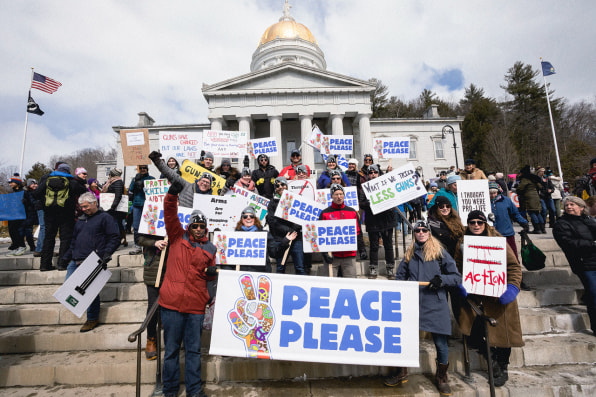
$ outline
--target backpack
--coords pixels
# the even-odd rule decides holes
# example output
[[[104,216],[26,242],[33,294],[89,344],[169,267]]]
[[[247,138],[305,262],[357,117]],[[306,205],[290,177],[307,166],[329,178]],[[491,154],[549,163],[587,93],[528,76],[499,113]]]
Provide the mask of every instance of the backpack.
[[[50,176],[47,180],[47,184],[45,198],[45,207],[64,207],[66,201],[69,197],[69,182],[68,178],[61,176]]]

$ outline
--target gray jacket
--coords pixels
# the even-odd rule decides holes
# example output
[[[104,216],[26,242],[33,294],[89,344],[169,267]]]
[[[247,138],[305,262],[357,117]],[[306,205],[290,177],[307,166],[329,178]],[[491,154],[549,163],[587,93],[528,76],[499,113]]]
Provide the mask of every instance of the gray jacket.
[[[183,185],[183,189],[179,196],[179,206],[182,207],[193,208],[194,195],[195,189],[195,184],[189,182],[184,179],[179,175],[175,169],[168,167],[166,163],[163,159],[159,158],[157,161],[153,161],[155,165],[158,169],[166,178],[170,183],[179,182]]]

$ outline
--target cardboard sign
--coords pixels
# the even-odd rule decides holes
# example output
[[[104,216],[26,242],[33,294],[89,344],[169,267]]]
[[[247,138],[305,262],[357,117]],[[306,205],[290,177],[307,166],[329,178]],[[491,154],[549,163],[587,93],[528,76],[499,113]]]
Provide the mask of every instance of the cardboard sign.
[[[97,276],[85,290],[83,295],[76,287],[82,287],[84,283],[96,268],[100,259],[96,253],[92,252],[78,267],[74,272],[53,295],[60,303],[79,318],[81,318],[93,301],[98,295],[110,278],[112,274],[110,270],[101,270]]]
[[[295,361],[363,365],[419,367],[419,325],[418,282],[316,277],[279,274],[264,274],[221,270],[219,274],[218,289],[227,293],[218,295],[211,337],[210,354],[217,355]]]
[[[4,194],[0,194],[0,221],[4,221],[21,220],[26,219],[26,212],[24,206],[22,202],[24,195],[24,191],[19,191],[21,192],[16,192]]]
[[[229,131],[207,130],[203,130],[203,150],[210,152],[215,156],[236,158],[244,156],[247,151],[247,143],[249,135],[249,132],[245,131]]]
[[[279,156],[279,151],[276,139],[274,138],[264,138],[260,139],[255,139],[248,141],[247,148],[248,153],[252,159],[257,159],[260,154],[265,154],[269,157]]]
[[[347,220],[328,221],[330,220],[310,222],[303,225],[303,246],[304,252],[332,252],[357,251],[357,223],[355,219],[345,219]]]
[[[120,133],[121,144],[124,166],[149,165],[151,161],[148,156],[150,152],[149,139],[149,134],[148,129],[130,129],[126,130],[121,130]]]
[[[311,131],[309,138],[304,142],[308,145],[320,151],[320,152],[324,152],[321,149],[323,140],[325,135],[321,132],[318,126],[314,125]]]
[[[496,237],[474,236],[464,235],[463,268],[462,275],[463,285],[468,293],[495,297],[499,297],[507,290],[507,247],[506,238],[502,237]]]
[[[341,155],[337,155],[336,158],[336,162],[340,169],[345,172],[347,170],[348,166],[348,160],[344,157]],[[321,153],[325,163],[326,165],[328,155],[326,154]]]
[[[409,163],[397,169],[362,184],[362,188],[370,204],[373,214],[377,214],[398,205],[426,194],[426,189],[421,179],[415,171],[414,166],[410,163]]]
[[[104,211],[108,211],[111,207],[115,198],[115,193],[100,193],[99,205]],[[128,205],[129,201],[127,195],[123,194],[121,197],[121,199],[116,208],[116,211],[128,213]]]
[[[390,138],[374,138],[374,150],[377,155],[377,158],[381,159],[394,158],[409,158],[409,153],[410,137],[394,137]]]
[[[194,193],[193,208],[201,211],[207,219],[209,231],[215,231],[215,229],[233,231],[241,217],[241,212],[246,206],[243,198],[238,198],[232,195],[218,196],[198,194]]]
[[[216,258],[216,264],[246,265],[261,266],[266,266],[267,250],[267,231],[255,232],[243,232],[239,231],[233,232],[227,231],[225,232],[214,232],[213,244],[217,247]]]
[[[351,155],[353,152],[353,136],[339,135],[322,135],[321,150],[320,148],[321,153],[329,155],[330,154],[334,154]]]
[[[357,211],[359,211],[359,205],[358,200],[357,187],[353,186],[349,187],[344,187],[344,201],[345,205],[351,207]],[[326,188],[327,189],[317,189],[316,194],[316,201],[322,204],[326,207],[331,206],[332,200],[331,196],[330,189]]]
[[[162,158],[167,161],[171,157],[178,159],[199,159],[202,146],[203,146],[202,131],[186,131],[182,132],[168,131],[159,131],[159,150],[162,155]]]
[[[488,185],[488,180],[457,180],[457,187],[458,211],[463,224],[465,225],[469,213],[474,210],[479,210],[483,212],[485,216],[492,212]],[[489,220],[489,224],[493,224]]]
[[[219,195],[220,190],[225,186],[226,180],[213,172],[206,169],[207,168],[202,167],[187,159],[188,160],[184,160],[180,168],[182,178],[187,181],[193,184],[196,184],[196,180],[205,172],[209,173],[212,177],[212,195]]]
[[[288,191],[293,194],[299,196],[303,197],[309,200],[315,200],[316,196],[316,183],[308,179],[301,180],[294,180],[288,181]]]
[[[309,200],[301,196],[297,196],[287,191],[282,194],[274,216],[284,219],[297,224],[304,225],[308,222],[317,221],[321,212],[321,211],[327,207],[321,204],[311,200]]]
[[[258,218],[262,223],[266,216],[267,212],[267,208],[269,204],[269,200],[266,198],[248,190],[235,185],[230,188],[226,195],[232,195],[240,199],[244,199],[245,205],[241,208],[243,209],[249,206],[254,208]]]

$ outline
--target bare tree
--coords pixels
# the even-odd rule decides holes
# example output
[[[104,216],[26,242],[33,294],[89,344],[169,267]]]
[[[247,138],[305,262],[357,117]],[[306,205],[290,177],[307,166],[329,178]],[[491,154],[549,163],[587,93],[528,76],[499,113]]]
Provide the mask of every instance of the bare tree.
[[[71,172],[74,174],[76,168],[83,167],[88,171],[88,178],[96,178],[97,177],[96,173],[97,169],[96,163],[101,161],[112,160],[116,158],[116,149],[112,148],[106,149],[90,148],[86,148],[69,155],[55,155],[50,158],[50,163],[52,167],[58,160],[67,163],[71,168]]]
[[[484,155],[487,164],[490,164],[492,170],[505,173],[517,173],[518,170],[519,158],[515,149],[511,141],[509,130],[504,126],[500,124],[495,124],[487,133],[485,138]]]

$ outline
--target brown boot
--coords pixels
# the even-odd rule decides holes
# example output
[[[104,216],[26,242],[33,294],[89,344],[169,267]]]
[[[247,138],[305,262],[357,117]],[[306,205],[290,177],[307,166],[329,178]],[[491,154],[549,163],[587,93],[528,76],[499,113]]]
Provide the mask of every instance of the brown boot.
[[[447,371],[450,364],[440,364],[437,359],[436,363],[437,369],[436,368],[435,380],[437,388],[439,391],[440,395],[448,396],[452,394],[451,389],[448,383]]]
[[[398,386],[408,381],[408,375],[407,368],[403,367],[397,367],[396,370],[397,370],[396,374],[393,375],[388,377],[384,380],[384,384],[391,387]]]
[[[145,354],[146,354],[146,359],[149,360],[154,360],[157,358],[156,343],[156,338],[147,338],[147,342]]]

